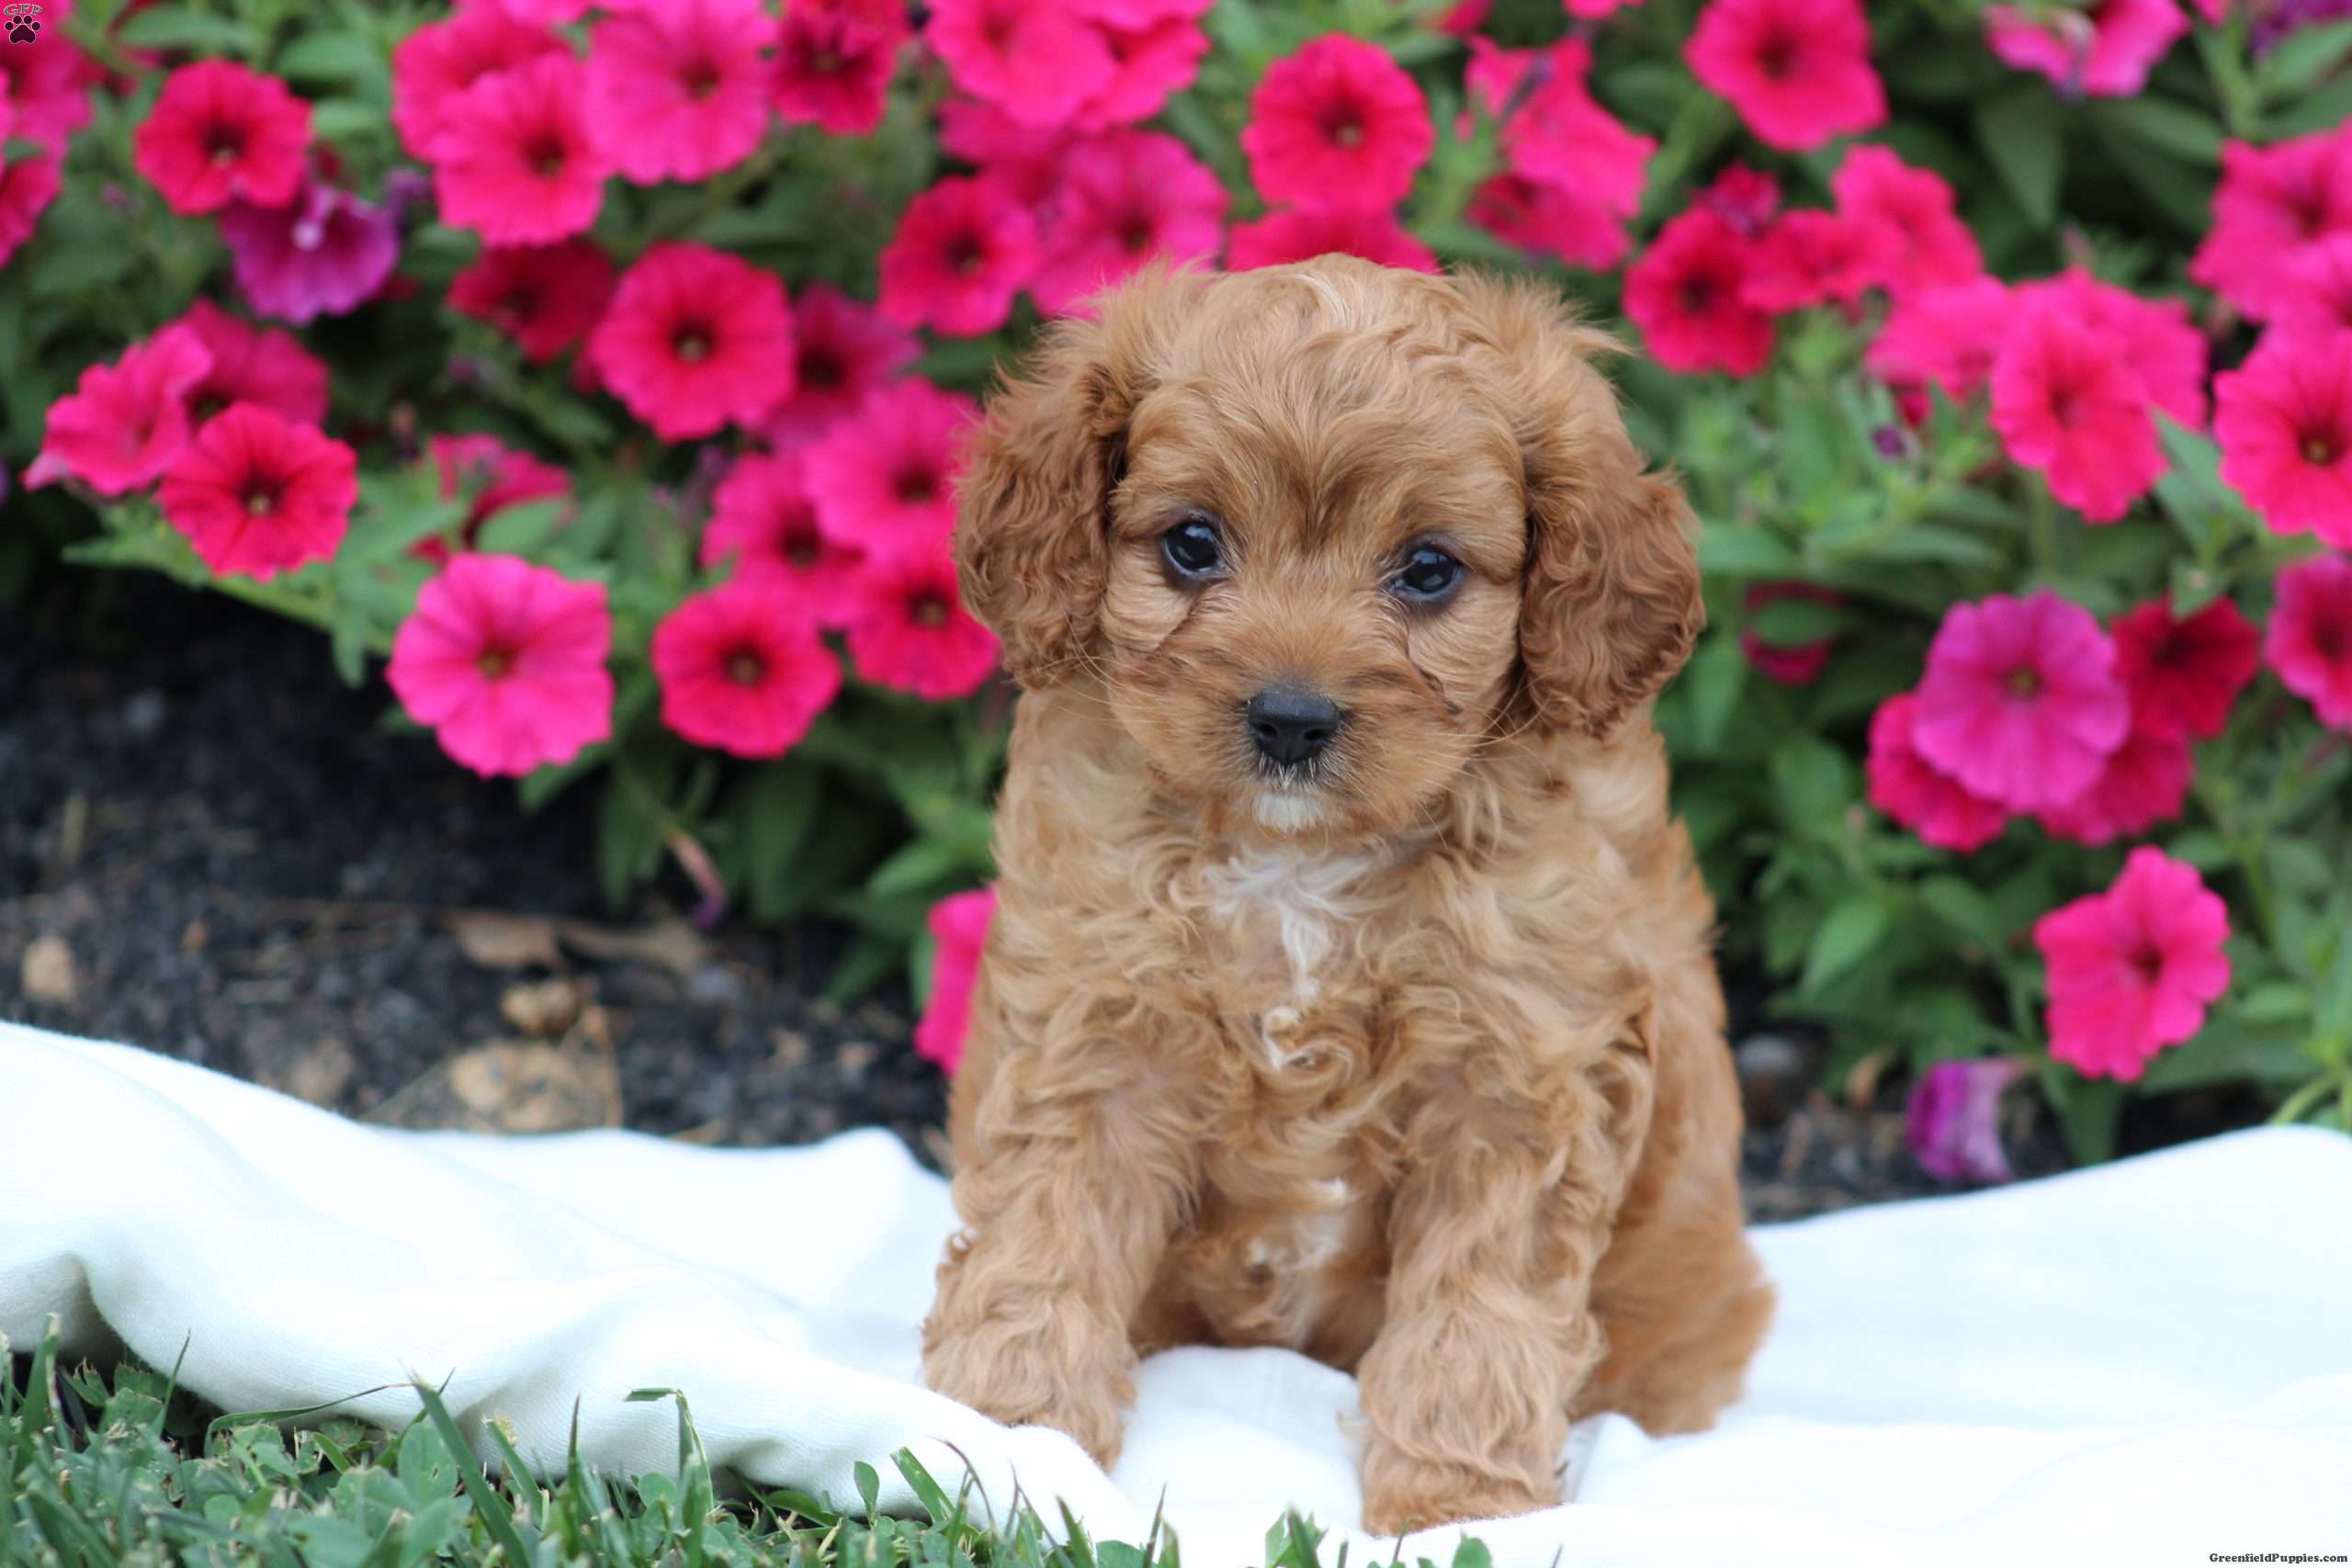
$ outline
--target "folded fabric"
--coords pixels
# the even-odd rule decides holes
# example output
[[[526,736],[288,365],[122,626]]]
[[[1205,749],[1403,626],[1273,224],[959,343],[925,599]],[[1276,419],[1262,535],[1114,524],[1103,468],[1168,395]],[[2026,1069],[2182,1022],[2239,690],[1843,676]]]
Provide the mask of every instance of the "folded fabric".
[[[952,1213],[944,1186],[880,1131],[783,1151],[713,1151],[616,1132],[502,1138],[372,1129],[166,1057],[0,1023],[0,1331],[22,1348],[56,1315],[74,1352],[126,1348],[227,1409],[295,1408],[353,1395],[343,1411],[397,1425],[417,1409],[409,1377],[439,1381],[461,1422],[502,1415],[529,1463],[560,1467],[577,1400],[583,1457],[614,1473],[672,1466],[675,1414],[622,1397],[647,1385],[684,1390],[712,1460],[760,1483],[854,1499],[853,1464],[876,1462],[887,1508],[913,1506],[887,1456],[906,1446],[943,1480],[972,1469],[989,1499],[1065,1500],[1099,1538],[1138,1540],[1161,1500],[1190,1564],[1224,1568],[1261,1561],[1265,1529],[1291,1506],[1332,1528],[1324,1560],[1383,1561],[1390,1545],[1358,1533],[1350,1377],[1283,1350],[1178,1349],[1146,1362],[1124,1455],[1107,1476],[1057,1432],[1003,1428],[919,1385],[919,1327]],[[1569,1452],[1570,1506],[1470,1528],[1501,1564],[2166,1563],[2246,1553],[2352,1553],[2352,1142],[2318,1130],[2244,1133],[2026,1187],[1855,1212],[1754,1233],[1781,1293],[1781,1315],[1741,1402],[1713,1433],[1657,1440],[1613,1416],[1580,1424]],[[1462,1531],[1449,1528],[1404,1546],[1444,1562]]]

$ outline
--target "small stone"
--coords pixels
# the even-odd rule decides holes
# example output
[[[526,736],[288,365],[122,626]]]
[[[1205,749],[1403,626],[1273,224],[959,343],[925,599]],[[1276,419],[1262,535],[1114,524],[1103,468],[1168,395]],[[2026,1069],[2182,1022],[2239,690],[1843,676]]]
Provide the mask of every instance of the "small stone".
[[[333,1108],[340,1102],[357,1075],[358,1062],[349,1044],[338,1037],[327,1036],[275,1070],[259,1076],[266,1085],[311,1105]]]
[[[76,967],[72,950],[62,939],[51,934],[36,938],[23,952],[20,967],[20,988],[28,1000],[70,1007],[78,996]]]
[[[843,1077],[854,1081],[863,1077],[879,1056],[879,1047],[871,1042],[857,1041],[842,1043],[834,1054],[837,1069]]]
[[[122,720],[125,729],[135,741],[150,742],[160,733],[168,716],[168,703],[162,693],[153,688],[137,693],[126,703],[122,711]]]
[[[1793,1042],[1775,1034],[1757,1034],[1742,1042],[1733,1053],[1747,1123],[1758,1127],[1773,1127],[1785,1121],[1803,1099],[1809,1077],[1808,1054]]]
[[[526,1036],[547,1039],[560,1035],[579,1018],[584,998],[580,985],[563,978],[552,978],[538,982],[519,984],[509,987],[500,996],[499,1010],[507,1022]]]
[[[692,1005],[703,1008],[734,1008],[742,1004],[747,995],[745,985],[740,976],[724,965],[710,963],[696,969],[686,978],[684,988],[686,998]]]

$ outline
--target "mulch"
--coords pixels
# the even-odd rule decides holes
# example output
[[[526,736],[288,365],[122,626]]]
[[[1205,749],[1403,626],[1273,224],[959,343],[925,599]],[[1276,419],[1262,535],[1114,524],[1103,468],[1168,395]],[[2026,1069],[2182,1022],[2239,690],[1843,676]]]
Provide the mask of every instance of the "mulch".
[[[627,910],[605,908],[592,867],[594,794],[577,790],[526,815],[510,786],[472,779],[423,738],[383,723],[390,701],[379,681],[356,692],[340,684],[315,633],[156,580],[105,578],[11,613],[0,647],[0,1016],[177,1055],[351,1115],[400,1125],[531,1129],[606,1124],[733,1146],[807,1142],[854,1125],[885,1124],[935,1163],[945,1085],[911,1050],[903,989],[844,1010],[817,998],[843,938],[820,923],[775,933],[732,921],[702,934],[679,916],[694,898],[684,881],[664,882]],[[1739,1055],[1752,1111],[1745,1160],[1751,1212],[1769,1221],[1941,1190],[1911,1162],[1891,1094],[1843,1105],[1813,1088],[1814,1058],[1801,1038],[1747,1037]],[[2018,1151],[2027,1174],[2064,1166],[2044,1128]],[[1761,998],[1735,984],[1736,1021]]]

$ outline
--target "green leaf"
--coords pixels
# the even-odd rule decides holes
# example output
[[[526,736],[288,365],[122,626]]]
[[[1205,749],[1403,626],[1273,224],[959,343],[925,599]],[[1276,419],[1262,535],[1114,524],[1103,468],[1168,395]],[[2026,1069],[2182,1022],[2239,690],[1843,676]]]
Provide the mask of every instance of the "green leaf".
[[[128,47],[168,51],[182,51],[203,55],[232,55],[249,57],[258,50],[260,39],[252,28],[236,20],[198,13],[175,6],[145,9],[127,17],[114,31],[118,40]]]
[[[1852,763],[1840,749],[1817,737],[1800,735],[1782,739],[1772,750],[1768,764],[1779,810],[1786,826],[1797,832],[1816,837],[1842,833],[1845,814],[1858,795]]]
[[[2033,81],[1978,104],[1973,116],[1977,140],[2005,186],[2030,219],[2045,229],[2054,224],[2064,171],[2063,121],[2059,107],[2045,85]]]
[[[1719,752],[1725,733],[1746,687],[1748,667],[1734,634],[1720,630],[1704,638],[1681,680],[1688,691],[1693,744],[1702,756]]]
[[[891,898],[935,890],[948,882],[983,868],[973,861],[967,842],[947,838],[922,838],[906,845],[886,859],[867,880],[865,891],[872,898]]]
[[[277,53],[272,66],[277,74],[303,81],[338,82],[362,85],[383,83],[389,76],[389,62],[368,39],[352,32],[311,32],[297,38]]]
[[[563,523],[571,503],[561,499],[546,499],[503,507],[483,523],[476,547],[484,552],[532,556],[548,543]]]
[[[1799,985],[1800,993],[1813,995],[1857,966],[1874,951],[1889,931],[1892,923],[1886,908],[1874,895],[1856,892],[1834,906],[1816,928],[1808,947],[1804,971]]]
[[[1800,647],[1834,638],[1846,629],[1849,615],[1839,606],[1808,599],[1782,598],[1762,604],[1750,614],[1749,626],[1764,644],[1781,648]]]
[[[2291,99],[2305,93],[2352,56],[2352,18],[2301,25],[2283,38],[2258,62],[2255,73],[2255,91],[2267,101]]]
[[[862,1460],[854,1464],[854,1477],[856,1489],[865,1509],[865,1517],[870,1521],[879,1517],[878,1498],[879,1478],[873,1466]]]
[[[1916,889],[1922,903],[1939,919],[1960,933],[1996,952],[2004,946],[2007,934],[2006,926],[1990,899],[1971,884],[1950,875],[1928,878]]]
[[[311,130],[321,140],[331,143],[389,136],[390,125],[386,109],[377,105],[350,97],[333,97],[317,101],[311,105]]]
[[[1698,557],[1704,573],[1744,578],[1788,576],[1799,571],[1798,558],[1789,546],[1776,535],[1764,527],[1715,525],[1702,528],[1698,542]]]
[[[2070,1151],[2078,1165],[2100,1164],[2113,1156],[2123,1100],[2123,1087],[2115,1081],[2086,1079],[2071,1076],[2065,1077],[2060,1109],[2062,1123]]]
[[[2090,122],[2094,134],[2152,206],[2188,233],[2201,233],[2210,225],[2214,176],[2208,170],[2156,149],[2120,129],[2117,120],[2094,117]]]
[[[785,919],[789,910],[791,872],[796,859],[815,822],[820,798],[820,774],[818,769],[789,756],[759,768],[736,794],[745,872],[753,915],[763,920]]]
[[[2222,130],[2210,115],[2154,95],[2130,98],[2102,98],[2091,107],[2092,119],[2123,139],[2142,143],[2173,158],[2211,166],[2219,166]]]

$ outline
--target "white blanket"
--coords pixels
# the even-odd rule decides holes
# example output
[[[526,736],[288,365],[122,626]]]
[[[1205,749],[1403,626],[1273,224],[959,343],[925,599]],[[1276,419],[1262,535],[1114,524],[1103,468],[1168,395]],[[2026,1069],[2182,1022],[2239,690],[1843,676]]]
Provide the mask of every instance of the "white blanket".
[[[1146,1364],[1124,1456],[1107,1477],[1057,1432],[1003,1428],[917,1385],[918,1327],[952,1213],[943,1186],[878,1131],[796,1150],[724,1152],[609,1133],[507,1139],[374,1130],[163,1056],[0,1024],[0,1329],[22,1348],[57,1314],[73,1350],[124,1345],[194,1389],[231,1410],[304,1406],[416,1375],[440,1381],[459,1420],[503,1414],[532,1464],[560,1465],[575,1398],[588,1461],[622,1472],[674,1462],[674,1411],[621,1398],[646,1385],[685,1390],[712,1460],[760,1483],[854,1500],[853,1463],[875,1462],[888,1507],[912,1505],[887,1456],[907,1445],[952,1489],[967,1455],[993,1500],[1065,1498],[1100,1538],[1138,1540],[1161,1494],[1189,1563],[1223,1568],[1261,1562],[1265,1528],[1293,1505],[1352,1542],[1350,1562],[1384,1561],[1386,1545],[1358,1535],[1349,1377],[1284,1351],[1177,1350]],[[1506,1568],[1569,1564],[2207,1563],[2217,1553],[2352,1553],[2352,1141],[2317,1130],[2247,1133],[2023,1188],[1857,1212],[1755,1233],[1783,1303],[1744,1401],[1709,1435],[1655,1441],[1618,1416],[1584,1423],[1571,1446],[1572,1506],[1474,1529]],[[352,1400],[349,1412],[395,1425],[415,1414],[414,1394],[399,1388]],[[1407,1542],[1443,1562],[1458,1531]]]

